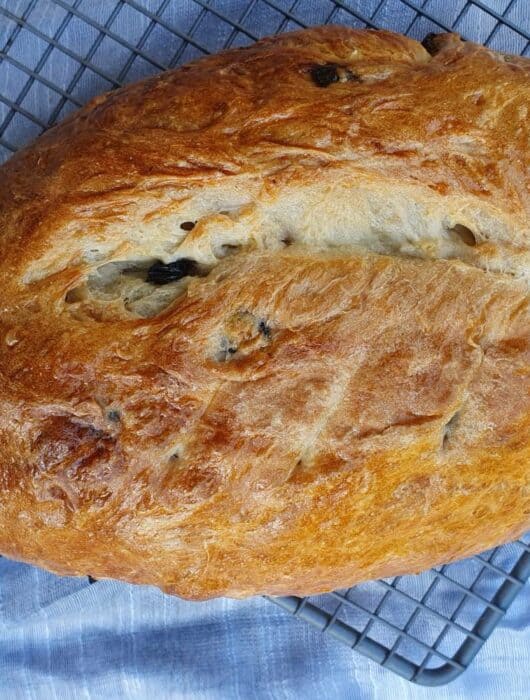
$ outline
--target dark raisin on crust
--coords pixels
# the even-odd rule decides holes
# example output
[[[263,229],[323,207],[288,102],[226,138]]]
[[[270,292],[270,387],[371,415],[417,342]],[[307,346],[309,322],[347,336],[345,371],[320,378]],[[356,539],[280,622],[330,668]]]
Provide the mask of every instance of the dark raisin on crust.
[[[272,332],[270,326],[263,320],[262,319],[259,323],[258,328],[259,331],[263,336],[265,338],[270,340]]]
[[[311,77],[314,83],[319,87],[326,87],[339,80],[336,64],[330,63],[331,64],[317,65],[313,66],[310,70]]]
[[[180,224],[180,228],[186,231],[191,231],[194,227],[196,223],[197,222],[191,221],[185,221]]]
[[[427,52],[433,57],[441,48],[439,38],[440,34],[436,33],[428,33],[424,38],[421,43]]]
[[[227,337],[223,337],[220,343],[219,350],[217,353],[215,358],[217,362],[227,362],[230,358],[238,352],[238,348],[236,343],[232,340]]]
[[[166,264],[161,261],[156,262],[148,269],[146,281],[152,284],[159,285],[164,285],[174,281],[178,281],[184,277],[191,276],[201,276],[201,271],[196,261],[188,258],[183,258]]]
[[[346,67],[333,63],[329,63],[325,64],[315,64],[310,69],[310,74],[313,81],[318,87],[326,87],[333,83],[338,82],[355,81],[360,82],[360,77]]]

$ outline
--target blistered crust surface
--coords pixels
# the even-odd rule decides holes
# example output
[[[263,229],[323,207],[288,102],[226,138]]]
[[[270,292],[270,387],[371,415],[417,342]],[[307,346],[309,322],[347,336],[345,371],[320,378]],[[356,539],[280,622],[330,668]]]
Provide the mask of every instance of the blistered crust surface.
[[[0,168],[0,245],[3,298],[0,315],[0,552],[59,571],[149,583],[190,598],[317,592],[376,577],[415,571],[479,551],[517,536],[530,526],[529,126],[530,73],[527,60],[499,55],[447,34],[425,45],[392,33],[324,27],[265,40],[247,49],[226,52],[100,97]]]

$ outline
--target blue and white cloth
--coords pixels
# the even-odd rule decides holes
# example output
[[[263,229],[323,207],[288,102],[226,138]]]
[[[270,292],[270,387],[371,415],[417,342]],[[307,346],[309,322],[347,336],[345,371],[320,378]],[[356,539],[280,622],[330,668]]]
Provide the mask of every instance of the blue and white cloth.
[[[164,595],[155,588],[104,581],[89,585],[86,578],[61,578],[27,565],[0,558],[0,699],[5,700],[168,700],[173,698],[220,700],[294,700],[298,699],[413,700],[528,700],[530,693],[530,585],[525,587],[469,669],[449,685],[434,689],[415,686],[382,668],[338,642],[323,635],[261,597],[237,602],[225,598],[197,604]]]

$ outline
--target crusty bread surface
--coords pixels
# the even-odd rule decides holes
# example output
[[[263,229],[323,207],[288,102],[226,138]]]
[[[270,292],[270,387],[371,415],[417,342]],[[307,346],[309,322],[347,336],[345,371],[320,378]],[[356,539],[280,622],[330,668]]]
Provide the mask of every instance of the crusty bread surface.
[[[515,538],[530,527],[530,60],[496,53],[447,33],[420,43],[395,33],[327,26],[265,39],[247,48],[228,51],[98,97],[0,167],[0,448],[0,553],[65,574],[88,574],[150,584],[191,599],[259,594],[308,594],[348,586],[363,580],[413,572],[469,555]]]

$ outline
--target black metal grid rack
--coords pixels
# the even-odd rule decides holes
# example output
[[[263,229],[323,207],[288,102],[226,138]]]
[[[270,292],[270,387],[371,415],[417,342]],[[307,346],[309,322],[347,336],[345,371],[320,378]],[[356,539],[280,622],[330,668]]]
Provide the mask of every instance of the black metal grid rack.
[[[508,52],[530,55],[530,11],[526,0],[283,0],[100,0],[0,0],[0,162],[95,94],[225,47],[243,45],[265,35],[331,21],[357,27],[386,27],[422,39],[427,33],[453,29],[468,38]],[[409,680],[426,685],[440,685],[456,677],[467,667],[530,575],[530,536],[465,561],[437,568],[423,574],[373,582],[325,595],[302,599],[293,597],[271,599],[281,607]]]

